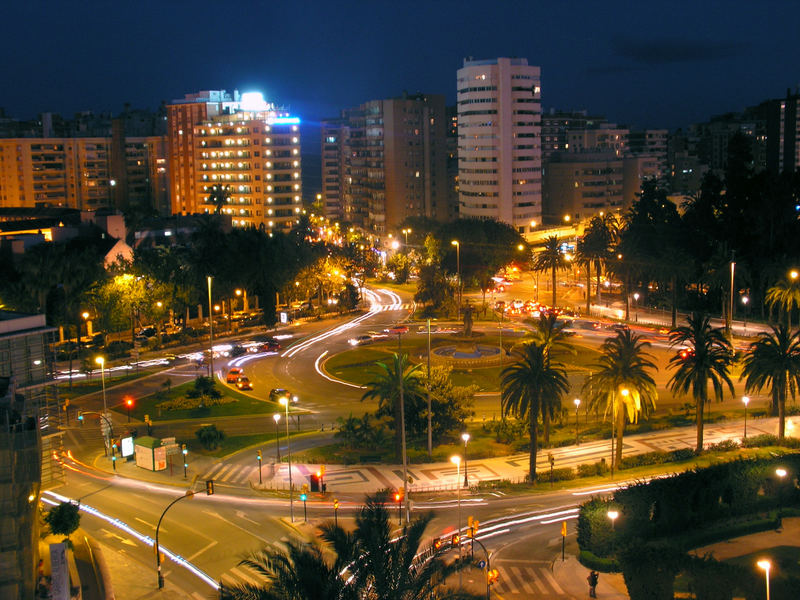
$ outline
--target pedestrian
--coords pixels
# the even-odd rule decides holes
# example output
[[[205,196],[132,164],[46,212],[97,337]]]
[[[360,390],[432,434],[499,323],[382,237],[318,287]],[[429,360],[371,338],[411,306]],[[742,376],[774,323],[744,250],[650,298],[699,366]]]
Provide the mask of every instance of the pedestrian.
[[[596,591],[596,587],[598,583],[599,575],[597,571],[591,570],[587,578],[587,581],[589,585],[589,596],[592,598],[597,598]]]

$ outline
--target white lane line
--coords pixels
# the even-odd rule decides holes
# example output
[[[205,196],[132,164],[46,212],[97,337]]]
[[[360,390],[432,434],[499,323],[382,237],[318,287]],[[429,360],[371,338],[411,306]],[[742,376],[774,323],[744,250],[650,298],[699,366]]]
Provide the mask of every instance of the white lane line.
[[[218,543],[217,540],[212,540],[210,543],[203,548],[199,550],[195,553],[188,557],[187,556],[187,560],[192,561],[198,556]]]

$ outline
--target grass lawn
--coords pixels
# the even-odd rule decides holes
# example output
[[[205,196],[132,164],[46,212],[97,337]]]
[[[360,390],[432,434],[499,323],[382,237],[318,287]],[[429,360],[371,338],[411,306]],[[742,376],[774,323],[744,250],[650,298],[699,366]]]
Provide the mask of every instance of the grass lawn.
[[[82,378],[78,379],[73,379],[72,390],[68,382],[57,384],[59,396],[62,400],[67,398],[72,399],[88,394],[102,390],[102,381],[100,373],[98,372],[93,375],[91,379]],[[137,375],[135,368],[119,376],[106,376],[105,384],[106,388],[140,378],[156,372],[156,370],[150,369],[141,369]]]
[[[224,386],[218,386],[224,397],[235,398],[235,402],[202,408],[165,410],[160,409],[156,405],[167,400],[183,397],[194,386],[193,382],[188,382],[172,388],[161,396],[154,394],[138,399],[134,407],[131,411],[131,416],[139,420],[143,420],[145,415],[149,415],[152,421],[190,419],[194,418],[203,419],[216,417],[272,413],[285,410],[281,405],[264,400],[257,399]],[[118,407],[119,414],[126,414],[122,407]]]
[[[270,434],[266,433],[235,435],[227,436],[219,448],[212,450],[205,450],[196,438],[187,443],[191,452],[198,454],[220,458],[231,456],[248,448],[252,449],[253,461],[257,465],[256,450],[262,449],[262,460],[265,465],[274,461],[276,457],[275,436],[274,432]],[[290,439],[303,438],[315,432],[290,432]],[[285,440],[285,434],[281,431],[280,440]],[[220,429],[225,430],[222,425]]]

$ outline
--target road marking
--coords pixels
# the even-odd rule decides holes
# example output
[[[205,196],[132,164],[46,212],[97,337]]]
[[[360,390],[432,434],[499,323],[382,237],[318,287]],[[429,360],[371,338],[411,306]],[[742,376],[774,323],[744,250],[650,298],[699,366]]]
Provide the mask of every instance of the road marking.
[[[235,513],[238,518],[248,521],[254,524],[259,525],[259,523],[258,522],[247,517],[244,511],[238,510],[236,510]]]
[[[136,520],[148,526],[150,529],[155,530],[156,526],[138,517],[135,517],[135,521]],[[164,528],[160,531],[165,531],[165,533],[168,529]]]
[[[260,536],[255,533],[251,529],[243,527],[238,524],[223,517],[214,511],[208,510],[203,510],[204,513],[217,518],[230,525],[246,533],[267,544],[271,544],[272,541]]]
[[[209,544],[192,555],[187,558],[187,560],[192,561],[198,556],[215,545],[217,544],[217,540],[212,540]]]
[[[105,533],[107,537],[110,537],[119,540],[123,544],[134,546],[136,546],[136,544],[127,538],[119,535],[115,533],[104,528],[100,529]]]
[[[564,595],[565,593],[559,585],[557,581],[549,570],[543,570],[542,572],[543,576],[553,588],[558,595]]]

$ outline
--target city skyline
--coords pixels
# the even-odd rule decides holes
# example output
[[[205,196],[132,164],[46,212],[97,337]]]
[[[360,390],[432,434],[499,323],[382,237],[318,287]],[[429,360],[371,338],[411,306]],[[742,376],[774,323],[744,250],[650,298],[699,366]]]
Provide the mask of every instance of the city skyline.
[[[465,58],[523,57],[542,69],[542,108],[585,109],[631,126],[675,128],[782,96],[799,83],[791,68],[800,57],[794,36],[800,5],[778,1],[762,3],[757,9],[738,1],[693,5],[677,2],[635,7],[620,3],[573,2],[546,7],[513,2],[491,7],[474,1],[396,4],[298,2],[281,10],[253,3],[224,12],[209,4],[143,2],[134,6],[114,6],[114,13],[99,3],[63,4],[49,1],[9,7],[3,37],[7,56],[15,56],[0,69],[6,83],[0,104],[11,118],[28,119],[48,110],[68,116],[81,110],[120,112],[127,101],[135,108],[153,108],[199,89],[257,90],[310,121],[338,115],[341,109],[373,99],[400,96],[404,91],[446,95],[447,104],[455,104],[456,73]]]

